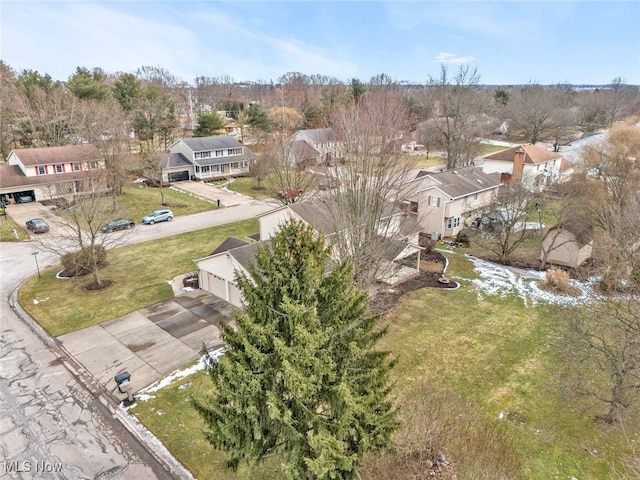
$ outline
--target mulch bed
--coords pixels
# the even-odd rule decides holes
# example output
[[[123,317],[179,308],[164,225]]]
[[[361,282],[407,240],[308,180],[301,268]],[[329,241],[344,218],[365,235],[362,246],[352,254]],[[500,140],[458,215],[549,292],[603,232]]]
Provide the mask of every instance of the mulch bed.
[[[439,279],[443,278],[443,273],[446,262],[445,256],[436,251],[432,251],[427,254],[421,256],[422,262],[427,262],[433,265],[437,263],[440,267],[439,271],[422,271],[414,277],[396,285],[380,289],[377,293],[370,298],[369,312],[372,314],[379,314],[384,313],[392,309],[397,303],[400,297],[408,292],[428,287],[446,289],[455,289],[459,285],[454,281],[449,279],[448,283],[442,283]]]

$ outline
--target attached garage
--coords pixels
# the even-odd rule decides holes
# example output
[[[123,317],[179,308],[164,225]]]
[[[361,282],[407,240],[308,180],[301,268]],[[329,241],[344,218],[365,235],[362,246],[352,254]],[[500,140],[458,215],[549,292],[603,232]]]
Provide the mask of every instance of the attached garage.
[[[182,181],[186,181],[190,180],[190,173],[187,169],[182,171],[178,171],[170,172],[168,174],[168,180],[170,183]]]

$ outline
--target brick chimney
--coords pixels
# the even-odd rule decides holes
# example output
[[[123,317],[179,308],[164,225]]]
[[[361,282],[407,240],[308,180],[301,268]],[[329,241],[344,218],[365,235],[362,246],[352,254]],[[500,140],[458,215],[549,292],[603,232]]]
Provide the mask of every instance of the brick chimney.
[[[522,181],[525,158],[526,154],[524,148],[521,146],[515,151],[514,158],[512,176],[511,181],[515,184],[520,184]]]

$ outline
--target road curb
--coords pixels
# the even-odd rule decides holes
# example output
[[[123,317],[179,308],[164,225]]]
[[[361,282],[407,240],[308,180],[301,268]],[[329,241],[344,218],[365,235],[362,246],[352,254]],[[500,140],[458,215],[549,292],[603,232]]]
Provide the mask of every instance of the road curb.
[[[150,431],[133,416],[124,409],[119,399],[115,397],[61,345],[57,339],[53,337],[24,310],[18,299],[19,292],[22,287],[31,277],[27,277],[18,284],[10,294],[8,300],[9,306],[20,320],[45,343],[64,366],[87,390],[126,430],[130,432],[156,461],[177,480],[195,480],[195,478]]]

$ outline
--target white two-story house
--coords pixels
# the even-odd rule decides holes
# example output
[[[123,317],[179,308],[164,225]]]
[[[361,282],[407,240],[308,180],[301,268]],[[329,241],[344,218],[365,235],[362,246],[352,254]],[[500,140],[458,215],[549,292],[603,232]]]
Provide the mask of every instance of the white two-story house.
[[[172,182],[192,179],[197,180],[209,180],[229,176],[239,176],[246,175],[249,171],[251,163],[255,157],[251,151],[232,136],[220,135],[221,136],[181,138],[169,146],[170,153],[164,159],[162,174],[164,182]]]
[[[104,185],[100,180],[101,174],[105,168],[105,159],[101,152],[92,144],[20,149],[13,150],[9,155],[6,164],[0,165],[0,195],[9,202],[27,199],[37,201],[68,197],[104,189]]]
[[[453,170],[438,172],[420,171],[406,188],[411,192],[407,198],[407,206],[425,232],[439,238],[448,237],[453,237],[466,226],[470,225],[476,217],[488,212],[492,209],[495,203],[501,183],[499,174],[487,174],[477,167],[472,166]]]
[[[289,140],[291,152],[293,156],[292,162],[302,167],[313,166],[333,166],[336,162],[344,157],[343,150],[343,143],[337,140],[333,128],[319,128],[315,129],[298,130]]]
[[[571,163],[560,154],[532,144],[524,144],[490,154],[483,157],[482,166],[483,171],[487,173],[499,173],[502,177],[503,182],[521,184],[526,188],[532,191],[541,191],[546,187],[554,183],[566,181],[573,171]]]

